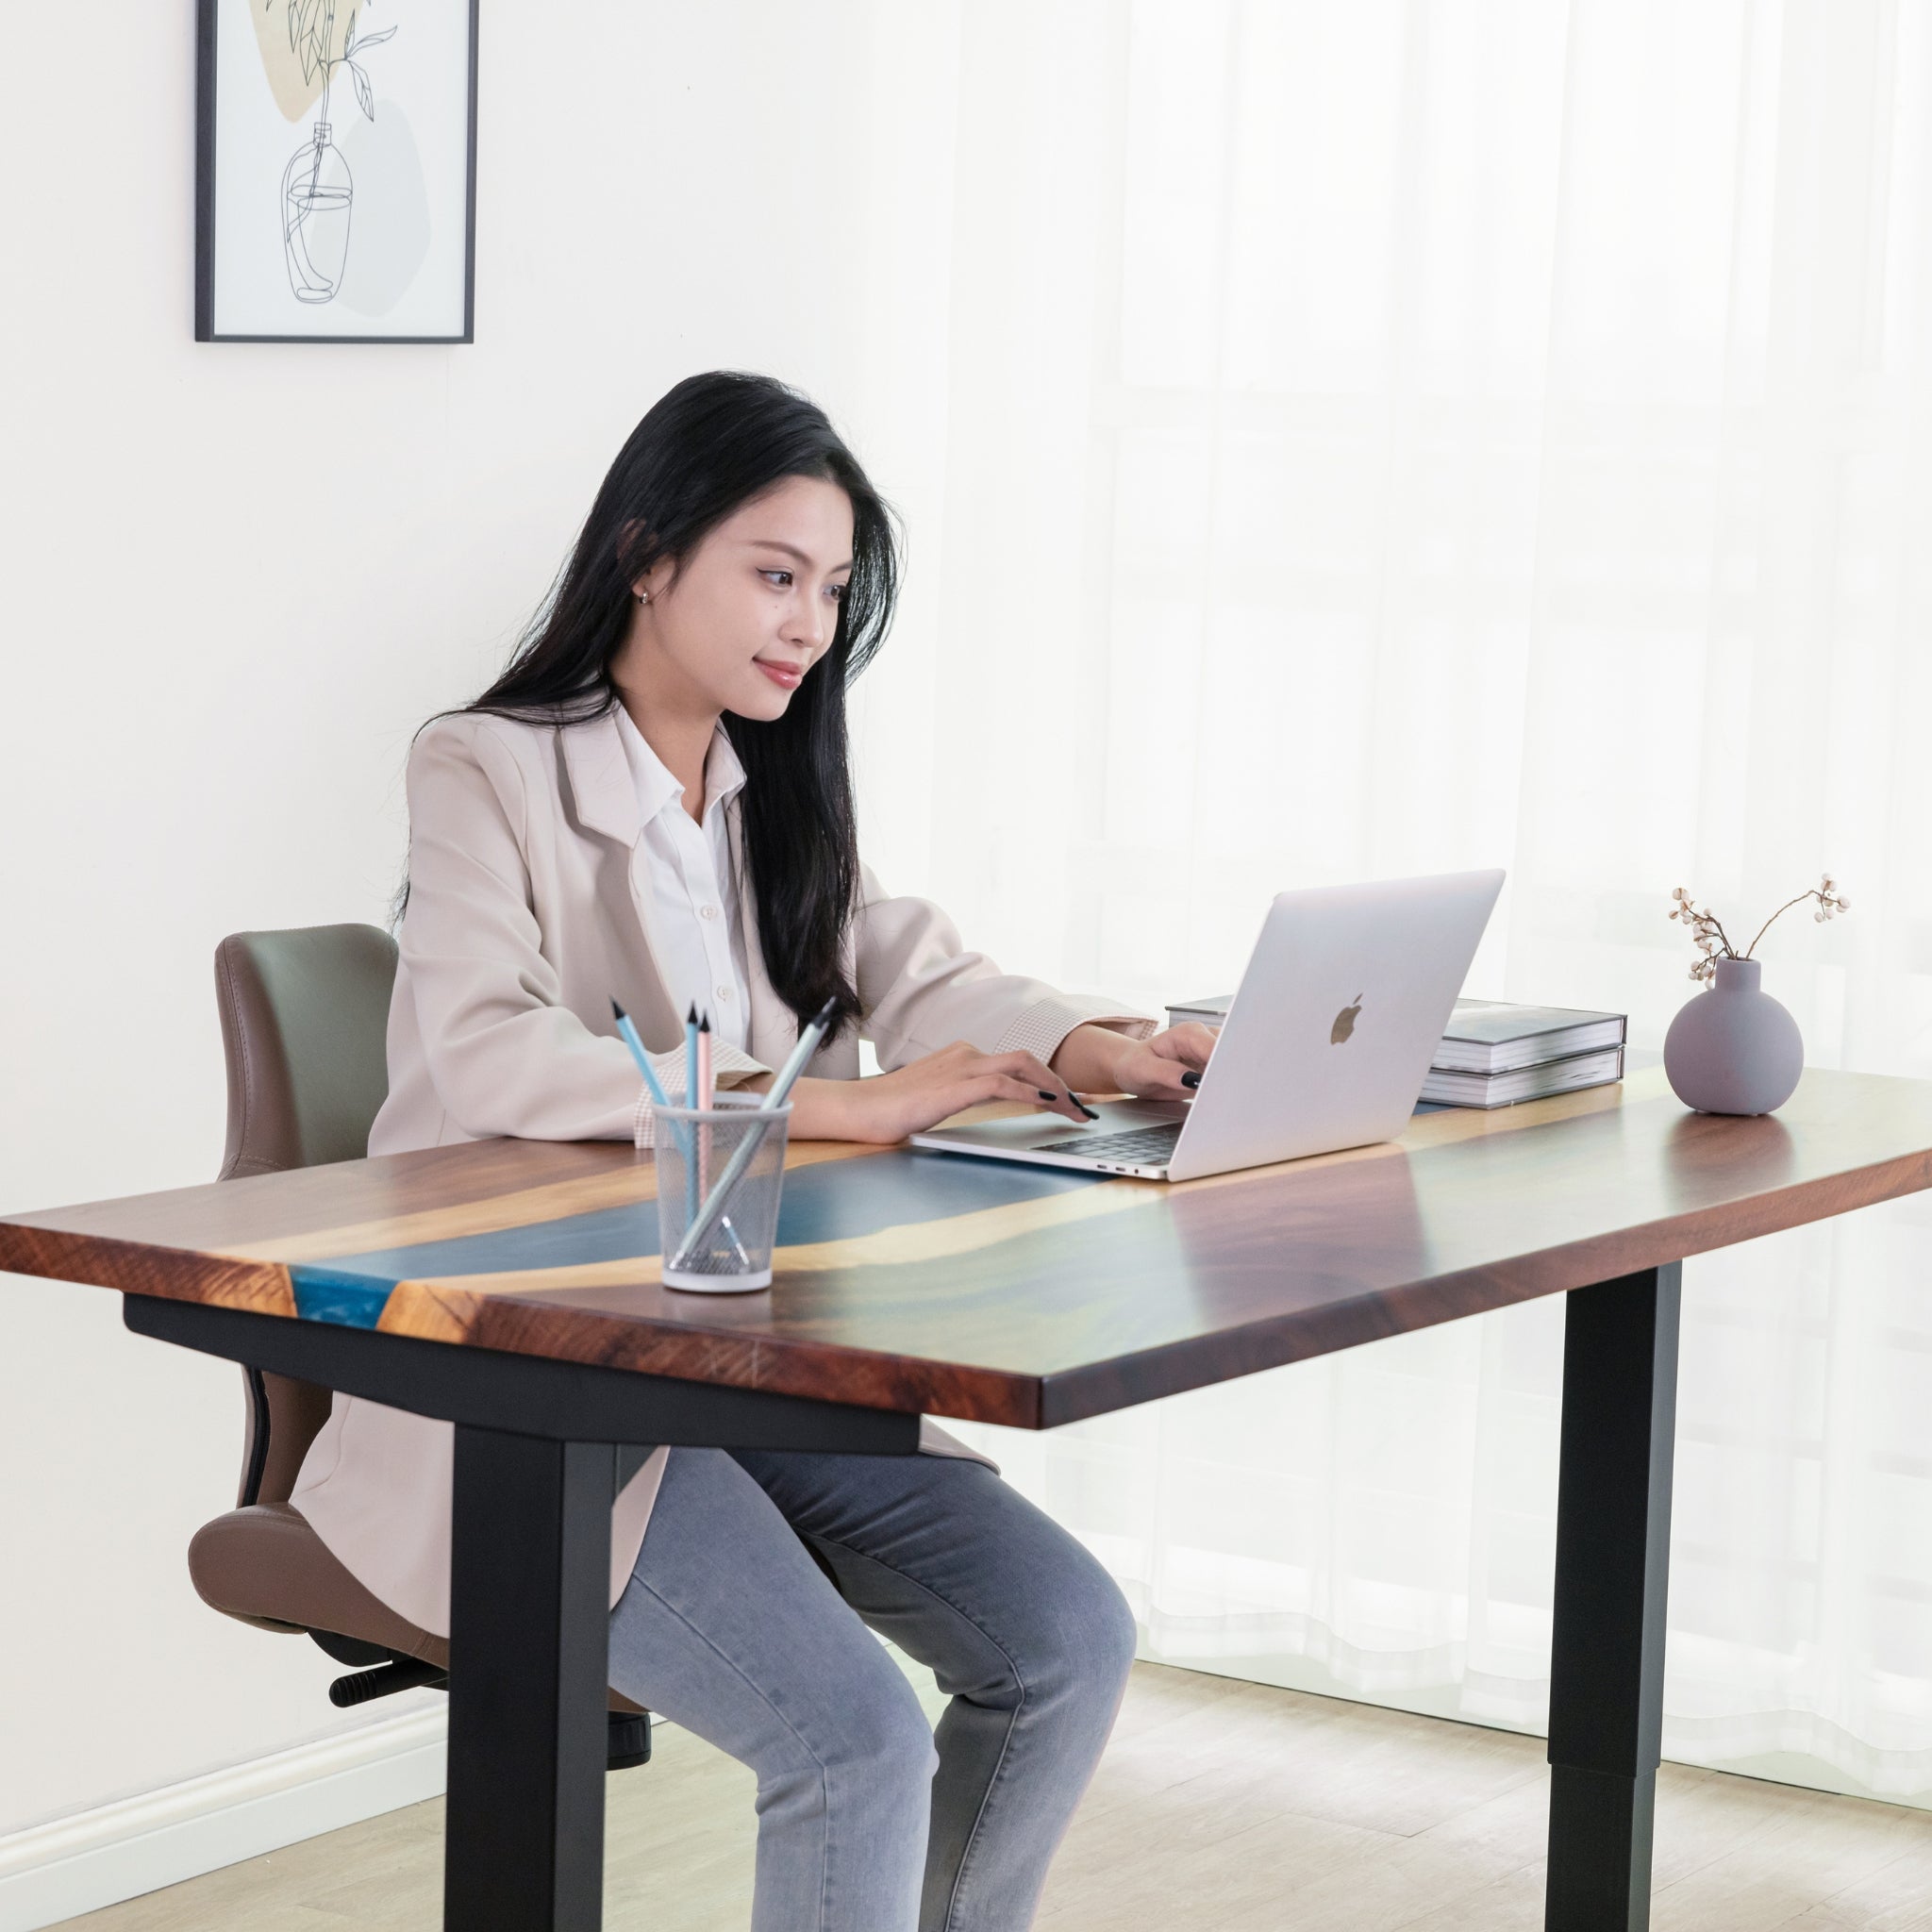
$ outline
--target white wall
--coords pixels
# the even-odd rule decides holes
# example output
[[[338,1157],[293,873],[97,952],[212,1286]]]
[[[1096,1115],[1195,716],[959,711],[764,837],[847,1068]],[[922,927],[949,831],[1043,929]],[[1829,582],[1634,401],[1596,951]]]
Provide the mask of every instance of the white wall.
[[[952,9],[579,0],[563,8],[483,9],[475,344],[462,347],[198,346],[192,341],[193,8],[110,0],[107,7],[12,8],[0,176],[9,182],[0,325],[0,621],[6,641],[0,703],[0,1208],[19,1209],[208,1180],[221,1157],[224,1096],[210,953],[228,930],[381,918],[404,857],[399,774],[414,725],[480,689],[560,558],[609,458],[640,413],[675,379],[711,366],[760,368],[803,385],[825,405],[918,530],[939,495],[927,470],[946,346],[939,247],[951,130],[909,91],[868,88],[868,60],[945,69]],[[331,1667],[308,1643],[251,1631],[200,1607],[184,1570],[188,1536],[231,1498],[242,1420],[235,1370],[125,1336],[111,1294],[8,1275],[0,1291],[0,1833],[349,1727],[322,1695]],[[890,877],[922,861],[929,772],[880,767],[899,808],[869,843]],[[874,713],[930,675],[930,622],[915,579],[901,631],[867,698]]]

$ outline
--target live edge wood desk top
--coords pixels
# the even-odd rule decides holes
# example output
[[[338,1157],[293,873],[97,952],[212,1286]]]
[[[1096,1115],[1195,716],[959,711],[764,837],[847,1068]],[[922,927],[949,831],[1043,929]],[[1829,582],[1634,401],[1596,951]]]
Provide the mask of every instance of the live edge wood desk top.
[[[1621,1275],[1932,1186],[1932,1082],[1811,1070],[1779,1115],[1740,1120],[1687,1113],[1653,1066],[1616,1086],[1489,1113],[1452,1110],[1417,1115],[1401,1141],[1176,1185],[1106,1178],[907,1149],[802,1142],[791,1149],[772,1289],[749,1295],[699,1297],[661,1286],[652,1161],[622,1144],[491,1141],[0,1219],[0,1268],[156,1296],[871,1407],[1042,1428],[1387,1335]]]

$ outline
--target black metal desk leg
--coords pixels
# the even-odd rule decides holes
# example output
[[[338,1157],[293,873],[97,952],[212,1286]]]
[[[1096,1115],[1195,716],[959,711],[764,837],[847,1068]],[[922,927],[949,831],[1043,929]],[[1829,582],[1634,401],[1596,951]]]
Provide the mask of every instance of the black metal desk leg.
[[[1674,1263],[1572,1292],[1567,1297],[1548,1757],[1552,1767],[1545,1925],[1549,1932],[1642,1932],[1649,1925],[1653,1812],[1660,1735],[1681,1268]]]
[[[444,1919],[446,1932],[596,1932],[601,1923],[605,1789],[608,1553],[614,1463],[611,1446],[558,1442],[458,1424],[456,1430]]]

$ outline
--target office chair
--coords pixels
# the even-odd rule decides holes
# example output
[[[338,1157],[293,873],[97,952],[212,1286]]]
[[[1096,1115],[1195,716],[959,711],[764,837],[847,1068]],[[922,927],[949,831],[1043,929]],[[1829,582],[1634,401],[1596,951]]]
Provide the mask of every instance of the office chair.
[[[216,984],[227,1074],[226,1143],[221,1180],[365,1157],[369,1131],[387,1091],[386,1026],[398,951],[391,936],[370,925],[340,925],[230,935],[216,948]],[[196,1591],[211,1607],[262,1629],[308,1636],[335,1661],[354,1668],[329,1687],[331,1702],[343,1708],[418,1686],[447,1688],[447,1641],[411,1624],[358,1583],[289,1501],[303,1457],[330,1412],[331,1391],[311,1383],[244,1367],[244,1445],[237,1507],[205,1524],[192,1540],[188,1563]],[[611,1692],[608,1757],[611,1770],[642,1763],[650,1757],[649,1713]]]

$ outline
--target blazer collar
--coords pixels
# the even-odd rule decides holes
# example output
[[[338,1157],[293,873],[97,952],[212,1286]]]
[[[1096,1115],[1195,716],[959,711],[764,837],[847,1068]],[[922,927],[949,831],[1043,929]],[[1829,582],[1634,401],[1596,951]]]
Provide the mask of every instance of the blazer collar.
[[[615,840],[627,849],[635,844],[641,831],[638,795],[620,734],[614,710],[590,720],[559,726],[562,753],[579,822],[588,829]]]
[[[615,708],[593,720],[560,727],[566,763],[579,820],[586,827],[631,847],[640,836],[645,817],[638,770],[625,744],[625,721]],[[727,806],[744,786],[745,773],[721,724],[715,731],[705,766],[709,796]],[[677,782],[632,726],[645,787],[655,801],[650,817],[678,794]]]

